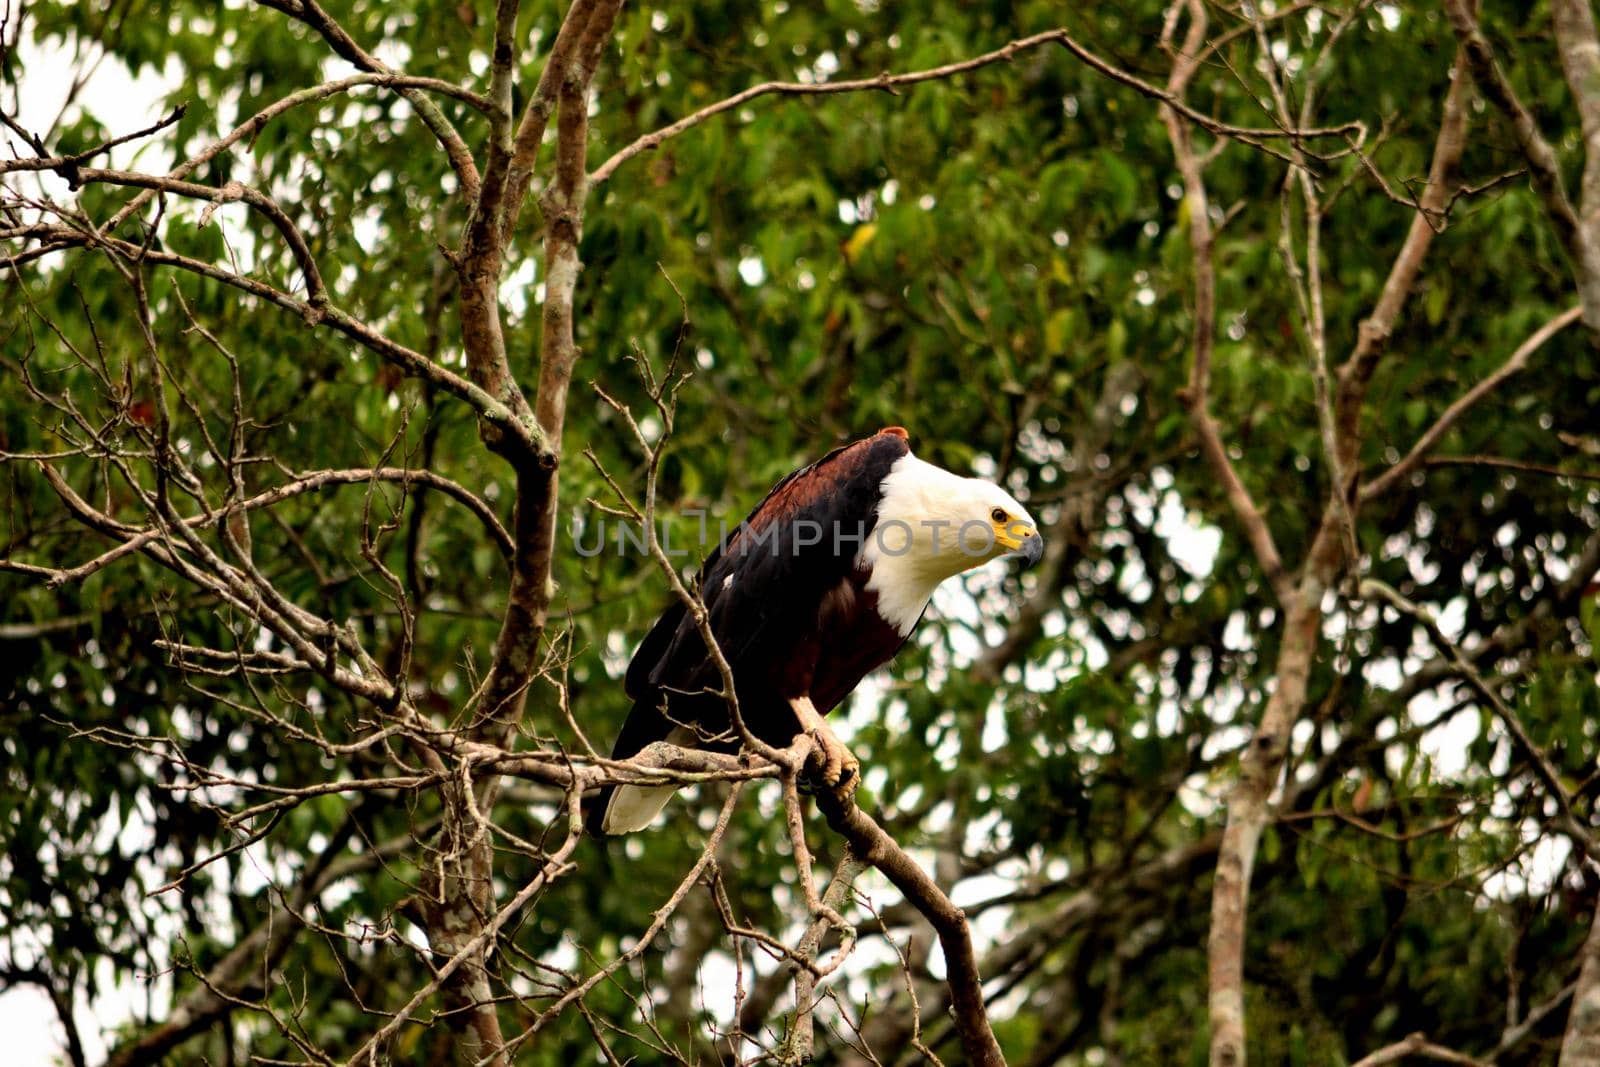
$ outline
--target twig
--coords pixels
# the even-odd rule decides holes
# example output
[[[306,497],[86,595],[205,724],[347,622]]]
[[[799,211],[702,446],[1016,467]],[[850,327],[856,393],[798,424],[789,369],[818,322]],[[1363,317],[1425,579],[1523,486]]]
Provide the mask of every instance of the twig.
[[[944,953],[955,1027],[967,1062],[978,1067],[1002,1067],[1005,1062],[988,1017],[980,973],[973,948],[970,929],[964,912],[955,906],[934,881],[874,819],[855,804],[825,792],[816,799],[830,826],[847,840],[860,860],[878,869],[934,927]]]
[[[378,74],[393,75],[398,73],[364,49],[314,0],[257,0],[261,5],[275,9],[310,27],[323,37],[334,52],[361,70]],[[461,185],[463,196],[470,201],[476,197],[480,181],[475,162],[463,139],[436,103],[423,92],[413,88],[402,88],[401,93],[416,110],[418,117],[434,136],[444,152]]]
[[[809,963],[815,956],[828,929],[838,929],[846,939],[825,970],[804,966],[795,966],[795,1013],[792,1025],[779,1057],[779,1062],[801,1064],[810,1062],[813,1048],[813,1003],[818,979],[835,970],[848,954],[855,941],[855,929],[840,918],[840,911],[850,898],[855,881],[866,867],[855,854],[852,846],[847,843],[844,855],[836,867],[827,889],[813,912],[813,919],[794,950],[796,962]]]
[[[1289,578],[1267,522],[1235,469],[1208,405],[1215,336],[1215,279],[1209,202],[1201,164],[1194,150],[1190,127],[1180,120],[1185,111],[1170,102],[1161,111],[1183,183],[1189,222],[1194,291],[1193,353],[1188,383],[1178,396],[1189,413],[1206,460],[1221,483],[1227,499],[1267,579],[1281,603],[1289,594]],[[1207,22],[1203,7],[1190,4],[1191,20],[1182,48],[1178,50],[1165,96],[1180,101],[1198,67],[1195,60],[1205,39]],[[1177,22],[1170,17],[1162,40],[1169,45]],[[1171,10],[1175,12],[1183,5],[1177,2]]]
[[[23,131],[10,119],[0,115],[6,124],[21,134],[42,155],[32,158],[0,160],[0,175],[15,171],[56,171],[73,183],[77,180],[76,170],[77,166],[116,147],[154,134],[176,123],[186,114],[187,104],[180,104],[166,116],[154,123],[137,131],[116,137],[79,152],[62,156],[43,156],[43,146],[39,139]]]
[[[1582,470],[1491,455],[1473,454],[1461,455],[1448,454],[1425,457],[1421,463],[1425,467],[1466,466],[1480,466],[1502,469],[1516,472],[1584,481],[1600,481],[1600,470]]]
[[[1463,1067],[1487,1067],[1485,1062],[1428,1041],[1424,1033],[1418,1032],[1368,1055],[1355,1063],[1351,1067],[1379,1067],[1400,1061],[1408,1057],[1420,1057]]]
[[[1595,235],[1568,195],[1556,152],[1540,131],[1537,119],[1522,101],[1496,59],[1492,45],[1482,31],[1469,0],[1446,0],[1446,11],[1467,58],[1472,77],[1481,92],[1502,115],[1529,166],[1532,185],[1557,236],[1567,254],[1584,307],[1584,319],[1591,329],[1600,329],[1600,248]],[[1593,87],[1585,87],[1579,97],[1586,141],[1590,147],[1589,166],[1584,179],[1586,190],[1600,185],[1600,162],[1594,154],[1600,147],[1600,103],[1592,99]],[[1566,54],[1582,49],[1571,37],[1572,25],[1562,34],[1563,16],[1557,11],[1558,43],[1563,46],[1563,62],[1570,76],[1593,65],[1592,60],[1575,65]],[[1591,14],[1587,31],[1594,33]]]
[[[948,78],[997,63],[1010,61],[1020,52],[1049,44],[1057,44],[1097,72],[1173,109],[1188,121],[1216,135],[1253,143],[1271,139],[1309,140],[1354,134],[1361,140],[1366,132],[1364,123],[1353,121],[1329,127],[1298,129],[1246,127],[1220,122],[1186,104],[1178,94],[1150,83],[1099,56],[1074,39],[1063,27],[1012,41],[1001,48],[967,59],[920,71],[892,74],[886,72],[872,78],[820,83],[764,82],[703,108],[663,128],[643,136],[616,152],[590,175],[590,185],[597,185],[608,179],[623,163],[714,117],[764,95],[821,95],[868,91],[894,92],[899,87]],[[1198,48],[1190,55],[1199,56]]]
[[[392,1016],[391,1020],[364,1042],[346,1061],[352,1067],[364,1060],[372,1067],[378,1067],[380,1051],[389,1037],[397,1031],[425,1000],[440,988],[459,967],[475,956],[481,954],[500,929],[552,880],[571,869],[567,861],[582,837],[578,791],[572,789],[567,797],[568,833],[563,845],[553,853],[534,877],[478,931],[437,969],[432,979],[420,989]]]
[[[1363,502],[1380,496],[1401,482],[1425,459],[1430,451],[1460,418],[1507,380],[1524,369],[1534,354],[1555,335],[1582,318],[1584,309],[1579,304],[1550,320],[1523,341],[1503,364],[1450,405],[1435,423],[1427,429],[1404,457],[1379,476],[1362,486],[1359,497]]]
[[[1573,810],[1573,799],[1548,756],[1534,743],[1517,715],[1460,649],[1442,630],[1437,619],[1430,610],[1407,599],[1387,584],[1375,579],[1362,580],[1360,591],[1363,598],[1385,600],[1391,607],[1421,624],[1434,644],[1446,657],[1455,673],[1465,680],[1491,707],[1521,753],[1556,803],[1560,814],[1559,823],[1581,852],[1592,860],[1600,860],[1600,853],[1587,825],[1578,819]]]

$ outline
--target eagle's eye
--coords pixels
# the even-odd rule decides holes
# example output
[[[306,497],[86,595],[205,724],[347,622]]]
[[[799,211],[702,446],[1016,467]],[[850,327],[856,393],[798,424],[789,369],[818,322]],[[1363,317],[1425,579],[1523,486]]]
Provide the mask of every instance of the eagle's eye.
[[[997,507],[991,510],[991,519],[996,523],[1003,523],[1007,521],[1008,517],[1006,511]]]

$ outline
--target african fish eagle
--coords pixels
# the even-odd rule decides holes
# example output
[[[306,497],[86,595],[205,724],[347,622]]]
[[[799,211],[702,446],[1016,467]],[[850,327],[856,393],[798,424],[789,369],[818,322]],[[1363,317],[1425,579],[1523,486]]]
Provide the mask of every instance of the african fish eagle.
[[[801,731],[810,732],[822,755],[821,786],[848,792],[859,779],[858,763],[823,720],[867,674],[894,657],[917,625],[936,587],[946,579],[1003,555],[1018,555],[1030,565],[1039,561],[1043,544],[1034,521],[1014,498],[992,482],[953,474],[912,455],[906,430],[894,426],[839,448],[780,481],[699,572],[698,587],[714,638],[732,671],[742,720],[752,733],[774,747],[788,746]],[[729,752],[739,748],[721,692],[722,677],[685,605],[678,601],[664,613],[641,643],[625,674],[625,691],[634,703],[613,749],[613,758],[625,760],[656,741]],[[668,802],[676,786],[606,786],[589,807],[588,828],[597,835],[628,833],[646,827]]]

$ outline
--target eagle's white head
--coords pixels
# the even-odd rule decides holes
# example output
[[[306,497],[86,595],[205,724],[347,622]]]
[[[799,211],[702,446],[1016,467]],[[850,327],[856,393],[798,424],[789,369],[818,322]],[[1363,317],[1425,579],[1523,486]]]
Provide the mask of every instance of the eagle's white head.
[[[1002,556],[1017,555],[1030,566],[1040,559],[1044,546],[1034,520],[1012,496],[996,484],[982,479],[959,476],[908,454],[896,462],[881,485],[876,525],[860,551],[859,565],[872,571],[866,588],[877,593],[879,612],[902,634],[910,634],[937,586],[944,580]]]

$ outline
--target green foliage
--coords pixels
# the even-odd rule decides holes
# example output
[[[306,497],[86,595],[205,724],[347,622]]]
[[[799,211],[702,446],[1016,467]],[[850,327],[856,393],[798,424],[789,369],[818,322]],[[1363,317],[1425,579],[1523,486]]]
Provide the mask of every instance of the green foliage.
[[[966,76],[888,93],[759,99],[628,162],[590,195],[576,317],[582,360],[569,404],[556,613],[576,719],[602,745],[627,711],[620,670],[670,594],[642,557],[570,550],[608,491],[582,450],[631,487],[643,477],[633,445],[588,380],[643,414],[650,405],[628,356],[665,363],[687,307],[692,365],[659,491],[675,543],[694,540],[693,507],[732,524],[781,476],[846,438],[901,423],[924,459],[1002,477],[1071,547],[1057,590],[999,570],[970,580],[984,617],[962,595],[942,600],[887,677],[848,710],[868,804],[971,900],[1016,893],[980,931],[1010,967],[995,976],[997,1034],[1015,1063],[1204,1062],[1209,877],[1236,755],[1272,686],[1281,619],[1178,399],[1188,379],[1193,303],[1186,207],[1156,104],[1048,48]],[[239,838],[221,815],[246,799],[187,791],[168,754],[268,784],[301,785],[376,772],[381,751],[329,759],[261,723],[259,705],[310,731],[353,732],[371,710],[317,681],[286,674],[256,688],[172,664],[163,638],[250,652],[259,634],[147,558],[56,587],[0,570],[0,963],[44,966],[64,988],[92,992],[154,974],[163,994],[182,998],[269,910],[277,893],[338,860],[402,842],[383,865],[338,883],[306,918],[347,933],[396,925],[416,937],[417,854],[439,801],[329,795],[290,809],[264,844],[152,891]],[[1432,652],[1406,621],[1371,610],[1322,644],[1291,766],[1295,792],[1257,859],[1246,979],[1255,1063],[1341,1064],[1415,1031],[1476,1054],[1497,1046],[1512,976],[1528,1006],[1567,982],[1596,888],[1566,856],[1527,861],[1548,812],[1502,733],[1473,700],[1445,680],[1407,689]],[[229,434],[231,352],[241,366],[252,492],[296,472],[395,464],[431,468],[484,496],[510,526],[511,470],[482,446],[472,413],[340,338],[206,278],[147,271],[161,358],[191,380],[200,408],[163,396],[190,448]],[[1533,635],[1508,655],[1517,710],[1589,809],[1597,750],[1596,599],[1539,609],[1599,522],[1594,482],[1454,464],[1365,508],[1358,532],[1374,573],[1418,601],[1453,608],[1468,643],[1524,619]],[[762,80],[916,69],[973,55],[1058,23],[1135,71],[1165,71],[1159,6],[910,2],[627,7],[596,84],[590,167],[637,137]],[[462,360],[450,248],[465,220],[447,163],[404,99],[369,87],[287,112],[193,178],[266,187],[301,223],[338,306],[451,367]],[[399,622],[360,552],[366,513],[397,525],[375,550],[420,609],[410,679],[423,709],[447,723],[487,664],[505,603],[506,564],[473,516],[438,494],[356,484],[302,494],[250,520],[255,552],[284,594],[397,656]],[[1213,413],[1286,558],[1303,558],[1328,495],[1309,367],[1279,246],[1281,161],[1233,143],[1206,170],[1219,218]],[[1372,388],[1361,469],[1393,463],[1448,404],[1575,298],[1536,199],[1519,179],[1455,205]],[[172,71],[185,116],[138,157],[161,172],[275,99],[342,73],[318,38],[271,11],[182,1],[168,5],[30,4],[34,41],[98,46],[132,70]],[[20,454],[61,448],[60,417],[30,401],[22,370],[123,434],[156,403],[126,285],[105,257],[84,251],[5,277],[0,449]],[[632,942],[699,853],[720,791],[706,787],[671,807],[668,825],[602,849],[591,842],[521,921],[503,974],[530,997],[538,961],[585,973]],[[1392,27],[1374,11],[1329,55],[1321,120],[1385,123],[1370,160],[1398,187],[1424,179],[1454,47],[1440,14],[1406,10]],[[1600,383],[1592,342],[1572,329],[1446,435],[1438,452],[1576,466],[1565,436],[1593,435]],[[419,953],[305,933],[284,952],[267,1003],[346,1055],[427,977]],[[658,949],[587,999],[597,1019],[642,1034],[637,994],[654,990],[664,1039],[709,1058],[711,1026],[730,1025],[727,950],[696,937],[710,907],[675,919]],[[1325,163],[1324,263],[1330,350],[1344,358],[1412,218],[1349,156]],[[386,44],[406,71],[485,89],[491,4],[326,4],[357,41]],[[769,784],[739,808],[720,871],[735,916],[758,930],[788,930],[799,898]],[[155,236],[160,247],[299,290],[294,259],[259,214],[172,202]],[[67,566],[99,553],[29,463],[6,463],[0,556]],[[542,220],[530,199],[505,276],[506,345],[525,390],[538,376]],[[1491,27],[1527,49],[1516,76],[1551,128],[1577,129],[1542,29],[1490,4]],[[244,1013],[182,1045],[182,1060],[294,1056],[292,1041],[260,1015]],[[903,983],[882,943],[846,964],[839,1000],[889,1016]],[[512,787],[494,817],[508,831],[554,848],[566,831],[547,795]],[[128,515],[136,502],[123,476],[97,458],[55,464],[83,498]],[[1260,123],[1253,92],[1211,65],[1195,84],[1196,106],[1229,122]],[[1029,594],[1048,598],[1046,622],[986,673],[968,668]],[[572,1015],[519,1052],[519,1064],[588,1062],[593,1036]],[[530,87],[562,9],[528,2],[518,25]],[[70,110],[56,141],[67,151],[125,131],[91,110]],[[430,1062],[451,1048],[445,1024],[401,1031],[395,1062]],[[133,366],[134,392],[119,405],[70,350]],[[1504,135],[1475,139],[1462,171],[1478,183],[1507,170]],[[527,734],[579,745],[544,690],[531,702]],[[1545,1063],[1560,1034],[1560,1012],[1499,1063]],[[481,159],[488,129],[471,108],[438,98]],[[496,874],[503,899],[534,875],[528,858],[506,851]],[[89,186],[77,206],[103,220],[129,193]],[[956,1046],[941,1015],[922,1024],[948,1062]],[[1303,58],[1324,40],[1297,18],[1290,38]],[[1142,865],[1187,846],[1196,854],[1158,876]],[[1225,53],[1250,72],[1258,55],[1247,34]],[[822,1034],[822,1056],[843,1061],[846,1035]],[[839,850],[817,821],[812,844],[826,861]],[[650,1045],[614,1037],[624,1054],[653,1060]]]

